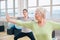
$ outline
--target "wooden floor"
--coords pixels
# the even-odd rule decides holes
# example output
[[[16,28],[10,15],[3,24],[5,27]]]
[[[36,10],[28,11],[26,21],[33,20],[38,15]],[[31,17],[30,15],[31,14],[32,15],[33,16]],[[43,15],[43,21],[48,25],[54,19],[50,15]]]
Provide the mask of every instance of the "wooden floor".
[[[14,40],[14,35],[7,35],[7,33],[5,32],[0,32],[0,40]],[[22,37],[24,38],[20,38],[17,40],[31,40],[27,37]]]
[[[0,40],[14,40],[14,35],[7,35],[7,33],[5,32],[0,32]],[[20,38],[17,40],[31,40],[27,37],[22,37],[24,38]],[[57,40],[60,40],[60,36],[56,36]]]

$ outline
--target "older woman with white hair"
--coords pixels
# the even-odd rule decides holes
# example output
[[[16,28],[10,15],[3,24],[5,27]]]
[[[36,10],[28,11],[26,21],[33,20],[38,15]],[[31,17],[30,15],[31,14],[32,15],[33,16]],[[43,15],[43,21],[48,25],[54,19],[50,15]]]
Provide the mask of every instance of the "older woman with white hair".
[[[30,28],[33,32],[36,40],[52,40],[52,34],[53,30],[59,30],[60,28],[60,23],[55,22],[51,21],[47,21],[46,18],[45,14],[46,16],[46,14],[44,9],[42,8],[37,8],[35,12],[35,17],[36,21],[28,21],[24,22],[19,20],[11,19],[7,13],[6,18],[9,23],[10,22],[14,23],[15,24],[19,25],[23,27]]]

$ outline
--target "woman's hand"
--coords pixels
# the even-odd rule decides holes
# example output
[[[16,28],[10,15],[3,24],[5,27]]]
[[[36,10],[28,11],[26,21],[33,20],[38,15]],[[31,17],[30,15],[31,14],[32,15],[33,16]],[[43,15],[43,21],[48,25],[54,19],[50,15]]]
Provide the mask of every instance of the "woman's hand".
[[[6,13],[6,14],[6,19],[9,23],[10,17],[8,13]]]
[[[10,23],[16,24],[16,20],[15,19],[11,19],[8,13],[6,13],[6,18],[7,22],[12,22]]]

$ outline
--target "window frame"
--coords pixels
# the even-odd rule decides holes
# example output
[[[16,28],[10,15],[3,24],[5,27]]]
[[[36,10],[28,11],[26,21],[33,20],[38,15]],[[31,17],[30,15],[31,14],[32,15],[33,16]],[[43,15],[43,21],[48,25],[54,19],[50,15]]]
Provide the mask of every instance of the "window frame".
[[[47,5],[39,6],[39,0],[37,0],[36,4],[37,2],[37,6],[33,6],[29,7],[28,5],[28,8],[40,7],[46,7],[50,6],[50,16],[52,19],[52,13],[53,15],[52,11],[53,13],[52,9],[54,8],[51,7],[56,6],[60,6],[60,4],[57,4],[53,5],[53,0],[50,0],[50,5]]]

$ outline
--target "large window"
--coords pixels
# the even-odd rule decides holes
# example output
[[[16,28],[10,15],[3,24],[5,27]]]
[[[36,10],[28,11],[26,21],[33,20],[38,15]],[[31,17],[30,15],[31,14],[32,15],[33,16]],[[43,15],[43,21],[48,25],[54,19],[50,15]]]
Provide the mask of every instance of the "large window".
[[[4,1],[0,1],[0,17],[4,17],[6,12],[7,11],[11,17],[16,15],[18,12],[18,0],[2,0]]]
[[[28,0],[28,9],[31,17],[31,13],[35,13],[34,12],[36,8],[41,6],[42,7],[46,9],[46,16],[47,14],[46,18],[49,19],[47,18],[51,19],[50,18],[56,19],[54,18],[59,19],[60,19],[60,15],[59,17],[60,13],[60,0],[39,0],[31,1],[33,0]],[[36,2],[35,3],[35,1],[36,1]]]

